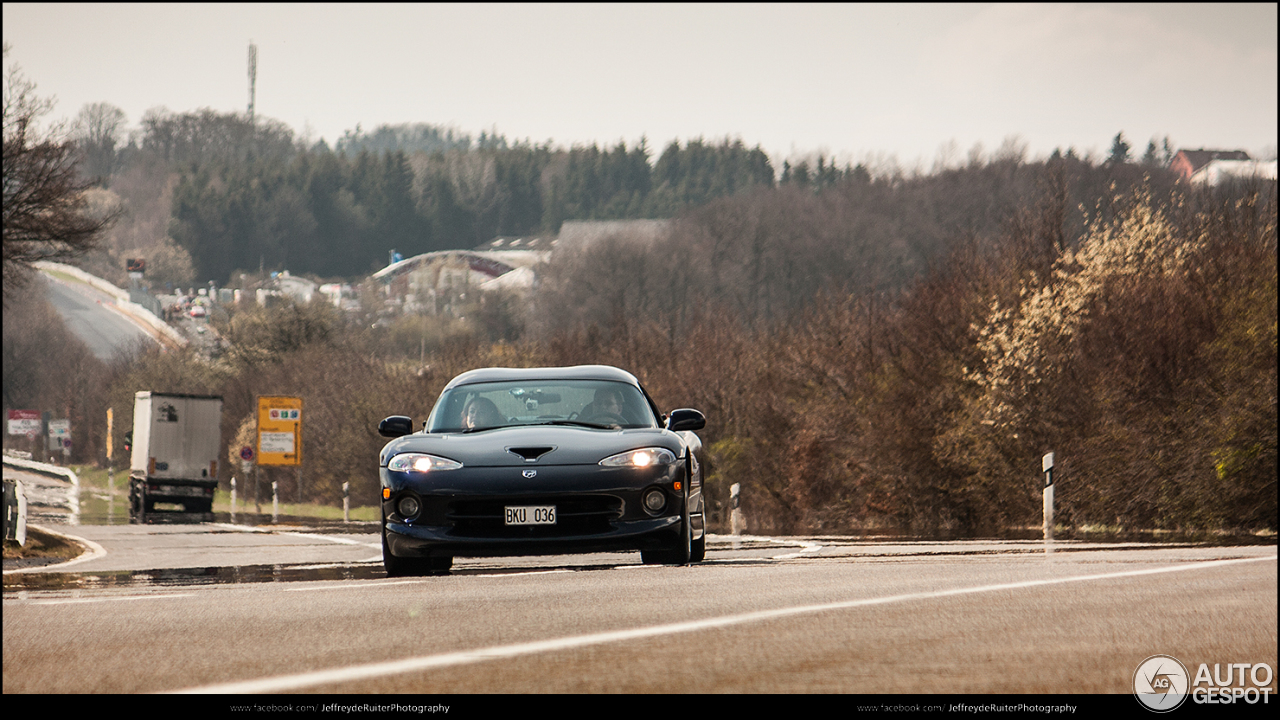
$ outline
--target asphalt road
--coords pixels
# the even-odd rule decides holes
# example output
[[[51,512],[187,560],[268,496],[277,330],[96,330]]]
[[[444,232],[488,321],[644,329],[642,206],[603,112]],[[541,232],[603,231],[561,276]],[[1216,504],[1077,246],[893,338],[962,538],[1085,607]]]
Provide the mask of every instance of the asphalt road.
[[[636,553],[458,561],[449,577],[387,579],[381,573],[376,529],[219,526],[89,526],[61,529],[89,540],[102,551],[68,566],[5,574],[3,610],[4,693],[122,692],[567,693],[1130,693],[1135,669],[1149,655],[1172,654],[1194,672],[1199,663],[1265,663],[1277,668],[1277,566],[1275,546],[1211,547],[1059,543],[1050,555],[1034,542],[874,542],[835,538],[711,538],[706,562],[691,567],[642,566]]]
[[[65,280],[43,273],[48,292],[49,300],[63,318],[69,330],[83,341],[92,353],[101,360],[110,361],[119,354],[132,352],[136,347],[158,343],[155,337],[142,325],[130,319],[117,310],[111,297],[87,284]]]

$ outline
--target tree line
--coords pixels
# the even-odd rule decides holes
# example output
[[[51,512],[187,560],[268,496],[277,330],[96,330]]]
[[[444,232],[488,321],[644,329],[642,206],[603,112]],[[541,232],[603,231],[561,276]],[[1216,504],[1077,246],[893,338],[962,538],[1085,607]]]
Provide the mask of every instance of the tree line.
[[[1147,156],[1135,166],[1121,133],[1100,165],[1069,151],[1031,163],[1016,144],[924,176],[788,163],[776,184],[765,156],[736,144],[673,143],[650,168],[646,146],[557,150],[486,139],[481,148],[343,153],[297,146],[287,128],[210,114],[148,113],[151,134],[118,150],[110,127],[120,116],[100,107],[83,125],[98,124],[107,181],[73,177],[91,164],[90,146],[27,130],[46,105],[11,73],[5,92],[5,405],[63,410],[77,428],[76,461],[101,461],[105,410],[114,408],[120,443],[137,390],[223,394],[228,449],[249,432],[258,394],[299,394],[308,406],[306,495],[332,503],[348,481],[358,502],[376,503],[377,420],[392,413],[424,417],[445,381],[477,366],[613,364],[635,372],[662,407],[694,406],[707,413],[705,473],[714,508],[738,482],[753,532],[904,532],[968,536],[1020,532],[1038,522],[1039,456],[1057,453],[1059,520],[1071,530],[1276,530],[1277,194],[1275,181],[1249,180],[1208,187],[1180,183]],[[356,231],[375,228],[385,240],[411,219],[428,239],[441,227],[546,228],[569,217],[642,216],[664,202],[673,221],[667,237],[644,240],[619,236],[556,251],[534,295],[473,294],[458,318],[402,317],[387,325],[319,303],[232,306],[212,319],[230,349],[215,361],[188,352],[139,349],[102,364],[71,338],[41,293],[10,294],[10,248],[80,254],[112,217],[117,251],[160,240],[172,272],[215,266],[222,272],[274,262],[359,262],[382,249]],[[52,177],[54,227],[31,229],[9,213],[35,177]],[[314,239],[330,224],[351,230],[337,256]],[[402,140],[440,142],[428,132]]]
[[[123,114],[108,105],[98,104],[84,108],[76,122],[76,136],[84,152],[83,173],[108,191],[121,190],[121,204],[139,203],[159,191],[171,194],[165,239],[189,255],[191,280],[228,283],[237,271],[281,270],[324,277],[357,278],[385,265],[391,249],[406,256],[435,250],[471,248],[497,237],[556,233],[564,219],[667,218],[690,206],[759,185],[773,186],[775,172],[765,152],[736,140],[671,142],[655,160],[645,139],[633,145],[554,147],[550,144],[512,143],[495,131],[473,139],[465,133],[422,123],[349,131],[331,148],[323,141],[307,146],[277,121],[209,110],[181,113],[155,109],[144,115],[137,132],[124,143]],[[139,188],[138,175],[152,176]]]
[[[729,484],[739,483],[752,532],[905,532],[944,536],[1015,534],[1039,523],[1039,456],[1053,450],[1058,458],[1058,518],[1065,531],[1272,529],[1276,522],[1276,184],[1266,182],[1192,188],[1158,172],[1060,155],[1046,162],[995,161],[912,178],[866,178],[851,172],[822,190],[779,185],[726,196],[677,214],[670,237],[646,243],[620,237],[556,256],[532,302],[496,294],[474,299],[466,320],[403,318],[383,328],[320,304],[233,308],[214,322],[230,343],[229,354],[212,363],[184,353],[145,352],[91,372],[92,361],[60,352],[89,389],[57,400],[81,407],[88,427],[110,407],[127,419],[135,390],[216,393],[225,397],[224,439],[244,432],[258,394],[302,395],[309,410],[305,492],[316,501],[337,502],[345,481],[359,502],[376,502],[376,422],[390,413],[422,417],[451,376],[475,367],[610,363],[635,372],[662,408],[693,406],[707,413],[705,469],[710,497],[724,506]],[[20,323],[6,310],[6,367],[40,354],[13,333],[48,322],[47,312]],[[100,427],[75,449],[91,458],[102,452]],[[39,400],[12,389],[6,372],[6,400],[39,408]]]

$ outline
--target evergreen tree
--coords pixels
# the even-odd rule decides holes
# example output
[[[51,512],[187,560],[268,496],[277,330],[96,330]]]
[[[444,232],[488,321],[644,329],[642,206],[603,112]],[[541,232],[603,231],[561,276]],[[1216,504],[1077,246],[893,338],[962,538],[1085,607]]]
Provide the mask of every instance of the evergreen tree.
[[[1113,140],[1108,161],[1109,165],[1119,165],[1128,163],[1130,160],[1130,153],[1131,145],[1124,139],[1123,132],[1119,132]]]

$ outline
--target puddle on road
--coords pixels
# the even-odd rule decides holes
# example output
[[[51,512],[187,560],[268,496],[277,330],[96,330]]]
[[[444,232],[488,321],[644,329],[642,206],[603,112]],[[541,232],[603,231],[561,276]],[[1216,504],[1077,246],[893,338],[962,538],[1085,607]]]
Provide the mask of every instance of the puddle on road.
[[[222,584],[281,583],[315,581],[341,581],[383,579],[387,577],[381,562],[355,564],[313,565],[254,565],[234,567],[218,567],[75,573],[39,572],[4,575],[3,592],[5,597],[21,592],[55,592],[114,589],[141,589],[174,588]],[[523,574],[533,572],[606,570],[617,568],[617,564],[597,564],[575,565],[511,566],[473,565],[453,568],[450,576],[475,575]]]
[[[3,576],[3,591],[5,595],[20,591],[98,590],[116,588],[166,588],[221,584],[315,581],[360,580],[384,578],[387,574],[380,563],[321,566],[255,565],[232,567],[215,567],[79,573],[20,573]]]

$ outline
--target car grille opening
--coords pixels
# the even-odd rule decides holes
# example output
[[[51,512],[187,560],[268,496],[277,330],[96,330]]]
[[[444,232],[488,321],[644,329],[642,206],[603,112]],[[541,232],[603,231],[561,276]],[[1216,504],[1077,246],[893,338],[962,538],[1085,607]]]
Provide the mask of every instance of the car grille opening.
[[[519,497],[457,499],[449,503],[446,517],[453,527],[451,532],[453,536],[484,538],[547,538],[604,533],[611,531],[611,522],[622,515],[622,499],[614,496],[541,496]],[[511,505],[556,505],[556,524],[551,526],[508,526],[504,523],[505,507]]]

